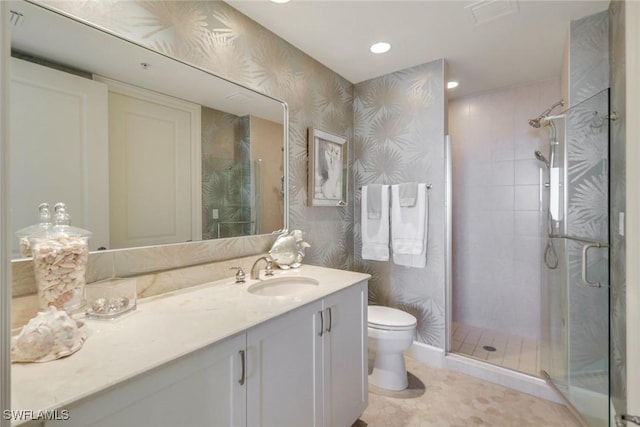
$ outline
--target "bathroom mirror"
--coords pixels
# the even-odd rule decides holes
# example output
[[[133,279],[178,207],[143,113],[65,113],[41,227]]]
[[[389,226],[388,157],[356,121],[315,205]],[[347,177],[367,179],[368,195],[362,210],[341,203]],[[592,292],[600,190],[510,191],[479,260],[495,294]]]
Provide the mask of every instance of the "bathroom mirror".
[[[269,233],[284,228],[286,221],[286,105],[282,102],[42,6],[22,1],[10,2],[12,47],[10,104],[11,186],[12,226],[14,232],[38,221],[38,204],[64,202],[72,218],[72,225],[90,230],[93,234],[90,242],[91,250],[133,247]],[[19,257],[19,246],[15,237],[13,255]]]

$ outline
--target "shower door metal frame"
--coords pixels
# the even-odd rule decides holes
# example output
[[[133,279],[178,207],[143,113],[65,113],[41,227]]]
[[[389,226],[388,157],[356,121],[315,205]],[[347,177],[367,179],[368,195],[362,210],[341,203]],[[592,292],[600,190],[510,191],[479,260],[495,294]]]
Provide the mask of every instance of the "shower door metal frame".
[[[452,281],[452,233],[452,167],[451,144],[451,139],[450,135],[445,135],[444,142],[445,189],[445,308],[445,355],[451,352],[452,339],[451,335],[452,327],[453,310]]]

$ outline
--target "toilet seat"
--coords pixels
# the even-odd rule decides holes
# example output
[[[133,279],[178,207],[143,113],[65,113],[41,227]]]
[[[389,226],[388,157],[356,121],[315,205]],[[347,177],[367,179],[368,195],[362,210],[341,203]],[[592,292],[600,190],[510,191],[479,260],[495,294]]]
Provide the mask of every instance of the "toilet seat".
[[[386,330],[409,330],[415,328],[417,322],[416,318],[407,312],[389,307],[381,306],[368,306],[368,327],[375,329]]]

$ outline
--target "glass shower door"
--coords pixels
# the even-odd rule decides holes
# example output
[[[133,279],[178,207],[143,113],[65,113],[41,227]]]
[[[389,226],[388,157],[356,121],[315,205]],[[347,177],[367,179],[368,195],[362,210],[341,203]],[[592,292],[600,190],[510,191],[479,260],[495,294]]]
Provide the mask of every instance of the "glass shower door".
[[[551,119],[553,126],[562,129],[555,145],[552,137],[550,147],[556,150],[555,161],[550,167],[548,193],[550,241],[544,259],[556,261],[557,267],[547,261],[548,286],[542,291],[548,313],[544,313],[542,367],[547,376],[590,426],[608,426],[609,400],[609,291],[608,285],[609,265],[608,243],[609,239],[609,171],[608,167],[609,135],[609,92],[605,90],[573,107],[561,118]]]

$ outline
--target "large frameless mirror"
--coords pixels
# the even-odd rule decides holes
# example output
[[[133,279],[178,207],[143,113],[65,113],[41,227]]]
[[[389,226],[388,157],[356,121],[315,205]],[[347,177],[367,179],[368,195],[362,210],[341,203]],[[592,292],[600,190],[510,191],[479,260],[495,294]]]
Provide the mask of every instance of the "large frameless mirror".
[[[74,226],[91,230],[90,250],[114,249],[270,233],[286,225],[285,191],[286,107],[284,103],[44,7],[23,1],[10,2],[12,44],[10,103],[11,187],[12,227],[13,233],[38,221],[38,205],[65,202]],[[21,257],[18,241],[14,239],[13,258]]]

